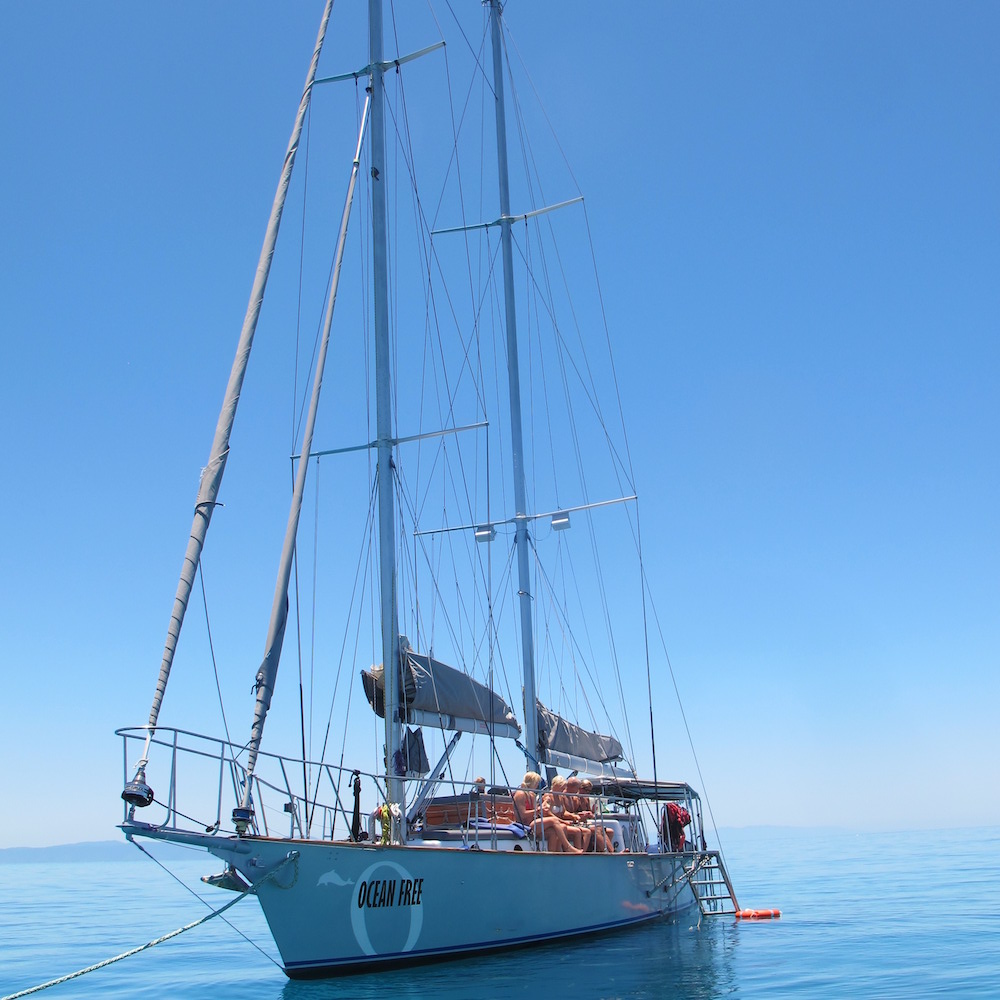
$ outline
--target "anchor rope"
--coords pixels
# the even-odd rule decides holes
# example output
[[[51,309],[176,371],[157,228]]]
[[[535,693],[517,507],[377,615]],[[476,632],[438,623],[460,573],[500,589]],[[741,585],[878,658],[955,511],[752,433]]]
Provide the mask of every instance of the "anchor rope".
[[[192,887],[188,885],[175,873],[168,868],[163,862],[148,851],[136,840],[132,838],[131,843],[151,860],[163,871],[202,904],[211,909],[211,904],[202,898]],[[280,964],[257,943],[227,919],[222,917],[224,923],[277,967],[281,968]]]
[[[194,921],[134,948],[90,966],[49,981],[3,997],[0,1000],[15,1000],[86,975],[165,942],[218,916],[242,900],[245,896],[254,892],[262,884],[274,876],[282,868],[291,861],[297,859],[299,852],[291,851],[287,856],[259,880],[251,885],[234,899],[217,910],[213,911]]]

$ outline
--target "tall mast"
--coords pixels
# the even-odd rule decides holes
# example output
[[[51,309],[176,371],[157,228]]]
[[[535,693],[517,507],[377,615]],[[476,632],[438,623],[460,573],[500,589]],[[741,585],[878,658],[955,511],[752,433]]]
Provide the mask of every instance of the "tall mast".
[[[503,264],[514,490],[515,494],[515,542],[517,554],[524,694],[525,747],[528,767],[533,770],[540,762],[535,685],[526,499],[515,304],[504,95],[500,0],[490,0],[491,16],[499,190],[501,217],[501,240]]]
[[[405,813],[405,787],[395,770],[401,739],[401,728],[398,718],[399,639],[397,615],[395,565],[393,471],[392,456],[393,444],[389,363],[388,254],[386,194],[383,35],[381,0],[369,0],[369,19],[372,108],[371,128],[374,324],[375,337],[377,472],[382,642],[382,660],[384,671],[386,774],[389,801],[397,803]]]

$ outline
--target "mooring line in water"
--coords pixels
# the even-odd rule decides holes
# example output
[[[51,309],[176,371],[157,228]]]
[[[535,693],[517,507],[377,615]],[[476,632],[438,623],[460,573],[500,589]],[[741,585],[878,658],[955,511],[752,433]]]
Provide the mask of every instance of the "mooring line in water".
[[[0,998],[0,1000],[15,1000],[72,980],[110,965],[162,943],[200,925],[221,914],[239,902],[247,895],[254,892],[259,886],[272,877],[289,862],[298,858],[298,851],[291,851],[287,856],[259,880],[251,885],[234,899],[219,909],[212,911],[199,919],[144,944],[85,968],[58,978]]]
[[[211,908],[210,904],[158,859],[147,850],[136,840],[130,838],[130,842],[201,903]],[[257,943],[227,919],[223,917],[223,922],[268,960],[278,968],[283,967]]]

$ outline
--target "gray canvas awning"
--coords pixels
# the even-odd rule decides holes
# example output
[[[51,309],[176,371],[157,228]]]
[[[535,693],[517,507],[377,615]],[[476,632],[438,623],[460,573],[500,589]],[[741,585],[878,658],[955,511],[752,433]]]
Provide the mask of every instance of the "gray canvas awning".
[[[619,741],[611,736],[603,735],[583,729],[544,707],[540,701],[537,703],[539,740],[544,749],[551,754],[559,754],[599,764],[604,764],[621,760],[623,756],[623,750]]]
[[[407,723],[454,731],[474,732],[516,739],[522,731],[513,712],[501,696],[462,671],[414,651],[401,639],[402,683],[400,688]],[[361,673],[365,694],[376,713],[384,717],[384,690],[383,667],[379,665]]]

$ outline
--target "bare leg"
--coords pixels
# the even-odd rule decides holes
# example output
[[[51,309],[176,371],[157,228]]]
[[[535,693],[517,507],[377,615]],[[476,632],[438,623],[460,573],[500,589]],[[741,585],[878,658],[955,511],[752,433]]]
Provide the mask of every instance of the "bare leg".
[[[558,830],[561,838],[562,848],[563,853],[583,853],[573,836],[576,832],[573,828],[569,827],[556,819],[553,826]]]
[[[597,825],[592,829],[593,847],[595,853],[605,853],[606,849],[606,845],[605,828],[601,825]]]
[[[582,853],[579,849],[573,846],[568,839],[565,826],[554,816],[547,816],[537,821],[544,832],[549,851],[564,853]]]

